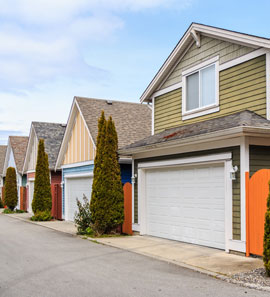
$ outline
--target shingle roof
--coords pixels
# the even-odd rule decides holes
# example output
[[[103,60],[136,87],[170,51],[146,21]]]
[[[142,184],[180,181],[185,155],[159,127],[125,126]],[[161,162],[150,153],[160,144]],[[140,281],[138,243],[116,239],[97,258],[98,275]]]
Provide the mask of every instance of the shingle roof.
[[[66,126],[65,124],[57,123],[37,122],[33,122],[32,124],[38,139],[38,140],[43,139],[44,139],[45,146],[45,150],[48,155],[49,165],[50,169],[54,169],[62,141],[64,134]]]
[[[18,172],[21,173],[22,173],[25,156],[27,148],[28,142],[29,137],[21,136],[10,136],[9,138],[15,161],[16,167]]]
[[[4,174],[3,173],[3,170],[5,159],[7,147],[6,145],[0,145],[0,175]]]
[[[97,137],[98,131],[98,120],[101,114],[101,111],[104,110],[106,118],[111,116],[115,124],[118,135],[118,144],[119,148],[123,147],[148,136],[151,135],[151,109],[149,106],[142,104],[126,102],[116,101],[109,101],[112,103],[108,105],[107,100],[89,98],[75,97],[81,111],[91,134],[95,142]]]
[[[245,126],[263,128],[270,128],[270,121],[259,115],[251,111],[245,110],[247,111],[243,111],[229,115],[217,118],[191,124],[185,125],[178,127],[170,129],[164,131],[136,142],[123,148],[123,150],[147,146],[162,143],[169,142],[175,140],[179,140],[194,136],[215,132],[232,128]]]

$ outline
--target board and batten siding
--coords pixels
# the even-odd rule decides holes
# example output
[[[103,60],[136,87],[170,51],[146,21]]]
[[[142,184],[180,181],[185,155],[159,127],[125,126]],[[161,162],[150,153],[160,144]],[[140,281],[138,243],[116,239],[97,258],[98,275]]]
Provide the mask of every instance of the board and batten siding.
[[[29,171],[35,170],[36,166],[37,157],[38,147],[38,140],[36,136],[36,135],[33,137],[33,141],[31,149],[30,156],[27,168],[28,172]]]
[[[233,240],[241,240],[241,208],[240,185],[240,147],[231,147],[229,148],[217,149],[205,151],[196,152],[165,156],[156,157],[141,159],[134,159],[134,173],[138,175],[138,163],[143,162],[158,161],[165,160],[169,160],[189,157],[198,156],[203,156],[211,154],[221,153],[228,152],[232,152],[232,158],[233,166],[238,166],[238,172],[236,175],[236,180],[233,181],[233,202],[232,200],[233,208],[233,216],[232,220],[233,224],[232,228],[233,230]],[[138,186],[137,181],[134,185],[134,223],[138,223]]]
[[[219,55],[219,63],[222,64],[242,56],[251,52],[255,50],[254,48],[250,48],[245,46],[232,43],[209,37],[201,35],[201,45],[199,49],[194,42],[185,55],[178,64],[163,84],[159,89],[165,88],[182,81],[182,71],[186,70],[192,67],[218,55]]]
[[[68,144],[68,148],[65,154],[63,165],[71,164],[85,161],[89,161],[94,159],[94,153],[95,155],[93,143],[89,135],[88,131],[80,114],[81,113],[77,113],[77,115],[75,119],[74,124]]]
[[[250,173],[250,177],[257,171],[261,169],[270,169],[270,147],[264,146],[249,145],[249,159]]]
[[[266,59],[265,54],[261,56],[222,71],[219,74],[219,104],[220,110],[217,112],[194,118],[183,121],[182,118],[182,88],[170,92],[155,98],[154,115],[154,132],[158,133],[166,129],[219,117],[228,115],[237,112],[245,110],[253,111],[266,118]]]

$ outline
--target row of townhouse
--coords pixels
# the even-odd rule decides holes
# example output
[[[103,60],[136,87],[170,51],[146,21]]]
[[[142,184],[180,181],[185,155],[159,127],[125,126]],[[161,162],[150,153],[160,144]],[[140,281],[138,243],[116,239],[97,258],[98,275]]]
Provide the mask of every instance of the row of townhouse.
[[[146,234],[231,251],[246,252],[247,226],[246,190],[247,184],[246,171],[250,178],[261,169],[270,169],[270,39],[245,34],[200,24],[192,23],[141,96],[140,104],[82,98],[75,97],[66,127],[59,125],[54,131],[53,124],[33,123],[22,171],[17,169],[28,189],[29,211],[32,197],[37,144],[39,138],[45,138],[45,145],[50,161],[51,174],[61,178],[62,190],[62,219],[72,220],[76,208],[75,199],[83,194],[90,197],[93,171],[97,131],[97,121],[101,111],[105,111],[106,116],[111,115],[115,122],[119,137],[119,148],[121,170],[123,183],[132,181],[133,230]],[[7,152],[11,150],[12,142],[10,137]],[[9,164],[15,164],[6,159],[4,168]],[[16,162],[16,155],[13,150],[13,157]],[[51,135],[51,129],[57,134]]]

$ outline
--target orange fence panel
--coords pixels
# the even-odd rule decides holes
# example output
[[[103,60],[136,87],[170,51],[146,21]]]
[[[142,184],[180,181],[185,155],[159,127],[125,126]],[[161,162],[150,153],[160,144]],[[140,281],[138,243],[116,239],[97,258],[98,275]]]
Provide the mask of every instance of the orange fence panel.
[[[132,186],[130,183],[126,183],[123,188],[124,194],[124,216],[125,214],[124,222],[122,226],[122,232],[126,234],[132,235],[133,234],[132,229]]]
[[[249,179],[249,172],[246,173],[246,255],[248,256],[251,254],[262,256],[263,252],[263,245],[264,229],[265,215],[267,207],[267,199],[269,192],[270,169],[262,169],[258,171]]]

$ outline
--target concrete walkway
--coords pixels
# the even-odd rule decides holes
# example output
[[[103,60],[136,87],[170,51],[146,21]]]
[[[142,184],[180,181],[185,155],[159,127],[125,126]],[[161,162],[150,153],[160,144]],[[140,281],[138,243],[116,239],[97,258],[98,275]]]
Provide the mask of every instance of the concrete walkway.
[[[133,235],[135,236],[108,237],[104,238],[87,238],[88,240],[136,253],[144,255],[198,271],[204,273],[215,276],[229,276],[237,273],[249,271],[258,268],[263,267],[263,263],[261,259],[254,258],[235,255],[226,253],[221,250],[195,245],[169,240],[148,236]],[[31,215],[27,213],[21,214],[10,214],[8,216],[42,226],[58,231],[74,235],[76,235],[76,228],[74,223],[65,221],[34,222],[30,220]]]

